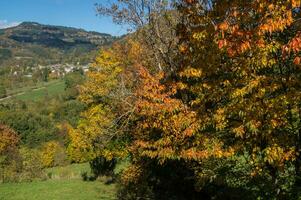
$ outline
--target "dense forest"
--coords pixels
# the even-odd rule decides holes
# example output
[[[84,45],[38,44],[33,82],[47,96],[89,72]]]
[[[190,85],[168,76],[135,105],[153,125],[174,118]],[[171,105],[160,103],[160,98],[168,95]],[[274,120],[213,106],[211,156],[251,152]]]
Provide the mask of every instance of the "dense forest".
[[[97,15],[113,17],[114,23],[130,27],[129,34],[100,49],[87,72],[77,69],[60,78],[66,87],[61,95],[47,96],[34,102],[18,100],[3,102],[0,109],[0,182],[16,182],[48,179],[43,169],[75,163],[89,163],[92,172],[82,174],[83,180],[94,181],[105,175],[107,183],[116,183],[116,198],[122,200],[150,199],[157,200],[236,199],[301,199],[301,175],[301,4],[299,0],[121,0],[103,4],[96,4]],[[122,168],[115,172],[121,162]]]

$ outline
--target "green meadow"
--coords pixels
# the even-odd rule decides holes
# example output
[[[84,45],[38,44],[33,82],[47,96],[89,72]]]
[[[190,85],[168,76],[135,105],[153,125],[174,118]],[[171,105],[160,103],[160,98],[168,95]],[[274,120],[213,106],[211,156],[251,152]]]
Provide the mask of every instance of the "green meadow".
[[[114,184],[106,184],[102,181],[83,181],[81,178],[81,173],[89,171],[89,166],[86,164],[76,164],[63,167],[58,167],[49,169],[45,172],[52,178],[42,181],[15,183],[0,184],[0,200],[112,200],[116,199],[115,196],[116,193]]]
[[[18,89],[8,91],[8,96],[12,96],[11,97],[4,100],[10,100],[8,99],[14,98],[18,100],[22,100],[26,101],[30,100],[31,101],[36,101],[42,99],[47,96],[51,97],[56,95],[63,94],[65,90],[65,84],[63,80],[56,80],[45,83],[40,83],[35,86],[36,87],[32,87],[16,88]]]
[[[23,94],[16,96],[16,99],[21,100],[33,100],[33,101],[41,99],[46,96],[52,96],[56,95],[61,94],[64,92],[65,88],[65,83],[62,81],[53,81],[41,87],[35,89],[31,89],[24,92]]]

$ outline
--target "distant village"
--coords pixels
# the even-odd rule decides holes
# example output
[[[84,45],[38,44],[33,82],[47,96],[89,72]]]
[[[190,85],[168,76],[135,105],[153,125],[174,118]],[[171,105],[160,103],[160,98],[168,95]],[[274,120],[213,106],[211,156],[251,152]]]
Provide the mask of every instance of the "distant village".
[[[71,72],[73,72],[77,70],[82,70],[85,74],[88,70],[89,72],[90,64],[86,65],[80,65],[78,62],[77,65],[73,64],[54,64],[45,66],[41,65],[37,65],[39,66],[33,68],[31,67],[22,67],[24,69],[20,71],[21,70],[14,68],[15,69],[11,69],[13,75],[18,75],[22,74],[24,76],[28,78],[30,78],[32,77],[34,72],[38,70],[43,71],[43,70],[47,70],[49,74],[49,77],[54,78],[59,78],[63,77],[67,74]],[[29,68],[32,70],[27,70]],[[21,68],[20,67],[16,67],[19,68]]]

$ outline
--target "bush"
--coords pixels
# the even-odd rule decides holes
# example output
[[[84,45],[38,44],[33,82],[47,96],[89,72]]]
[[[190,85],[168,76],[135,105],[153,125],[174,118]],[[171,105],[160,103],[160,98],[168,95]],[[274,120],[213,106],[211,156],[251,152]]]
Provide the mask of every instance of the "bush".
[[[89,162],[91,169],[91,170],[93,174],[96,178],[100,176],[111,176],[114,174],[114,170],[116,166],[116,159],[113,159],[109,160],[103,157],[98,157]]]
[[[208,195],[204,191],[200,191],[196,190],[195,186],[195,182],[194,171],[189,167],[188,163],[184,164],[179,161],[173,161],[167,162],[163,164],[159,164],[153,160],[143,160],[142,162],[133,164],[128,167],[122,174],[119,180],[118,197],[121,200],[142,199],[165,200],[187,200],[208,199]]]
[[[24,181],[43,180],[47,178],[47,177],[43,170],[42,160],[41,159],[39,151],[35,149],[23,148],[20,151],[21,157],[22,159],[21,172],[19,175],[19,181]]]
[[[56,141],[52,141],[45,143],[42,147],[41,151],[41,155],[43,167],[47,168],[57,166],[61,166],[66,164],[67,162],[67,158],[64,147],[58,142]]]
[[[83,181],[95,181],[95,177],[91,174],[86,171],[84,172],[82,172],[81,175]]]
[[[20,182],[25,181],[44,180],[48,177],[46,175],[43,171],[43,168],[40,156],[38,150],[26,148],[21,148],[13,154],[10,154],[9,158],[5,165],[1,165],[0,169],[2,173],[1,174],[0,181],[3,182]]]
[[[6,126],[0,124],[0,182],[5,182],[14,181],[17,177],[17,172],[19,171],[20,165],[20,159],[18,149],[19,138],[15,132],[13,130]]]

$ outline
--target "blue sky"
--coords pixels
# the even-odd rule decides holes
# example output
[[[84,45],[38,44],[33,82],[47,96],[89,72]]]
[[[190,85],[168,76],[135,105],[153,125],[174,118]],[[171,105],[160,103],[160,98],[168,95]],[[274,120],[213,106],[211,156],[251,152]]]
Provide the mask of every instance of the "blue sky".
[[[10,26],[12,26],[24,21],[29,21],[36,22],[44,24],[59,25],[80,28],[90,31],[95,31],[104,33],[108,33],[114,35],[121,35],[126,33],[126,28],[119,26],[113,24],[110,18],[101,18],[98,16],[96,16],[95,8],[94,4],[104,2],[107,0],[0,0],[0,28],[4,28]]]

